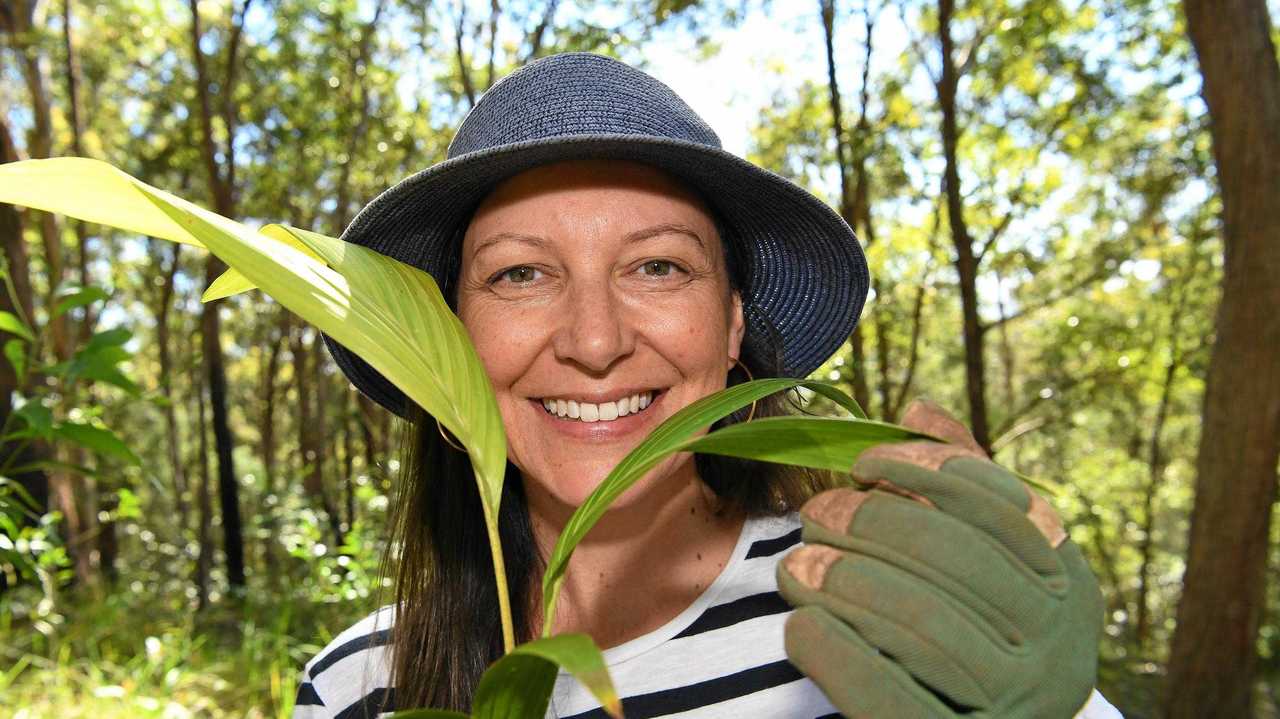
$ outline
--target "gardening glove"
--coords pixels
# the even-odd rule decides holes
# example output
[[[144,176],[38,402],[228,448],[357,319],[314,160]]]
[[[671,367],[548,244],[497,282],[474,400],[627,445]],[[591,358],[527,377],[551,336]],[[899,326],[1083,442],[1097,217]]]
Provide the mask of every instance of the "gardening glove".
[[[903,425],[949,442],[918,441],[883,445],[864,452],[852,468],[860,489],[836,489],[814,496],[801,510],[804,544],[779,563],[778,577],[781,594],[797,608],[786,624],[785,642],[790,661],[811,678],[845,716],[901,719],[947,717],[1051,719],[1072,717],[1086,703],[1094,683],[1104,604],[1097,584],[1078,547],[1069,540],[1055,511],[1011,473],[992,463],[964,427],[932,403],[916,402],[908,409]]]

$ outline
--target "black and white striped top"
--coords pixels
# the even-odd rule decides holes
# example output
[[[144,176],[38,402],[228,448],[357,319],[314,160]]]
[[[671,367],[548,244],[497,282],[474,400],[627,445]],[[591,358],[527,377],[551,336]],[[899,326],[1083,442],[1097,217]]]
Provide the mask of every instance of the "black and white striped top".
[[[692,605],[659,629],[603,652],[629,719],[656,717],[710,719],[752,717],[810,719],[840,716],[819,689],[786,660],[782,629],[791,609],[777,592],[775,564],[801,540],[798,516],[749,518],[725,569]],[[361,719],[394,710],[393,690],[386,687],[390,655],[387,644],[392,611],[386,606],[339,635],[306,666],[293,719]],[[602,719],[607,716],[587,690],[564,671],[557,679],[547,716],[563,719]],[[1120,716],[1096,691],[1076,719],[1109,719]]]

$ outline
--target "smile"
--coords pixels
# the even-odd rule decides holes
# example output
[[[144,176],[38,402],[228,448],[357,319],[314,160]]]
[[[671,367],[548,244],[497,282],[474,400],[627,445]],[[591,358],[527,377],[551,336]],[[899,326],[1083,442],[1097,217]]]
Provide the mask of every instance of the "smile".
[[[642,412],[649,407],[657,393],[654,389],[629,395],[615,400],[595,403],[572,399],[558,398],[543,398],[541,402],[547,413],[563,419],[577,420],[584,423],[609,422],[625,416]]]

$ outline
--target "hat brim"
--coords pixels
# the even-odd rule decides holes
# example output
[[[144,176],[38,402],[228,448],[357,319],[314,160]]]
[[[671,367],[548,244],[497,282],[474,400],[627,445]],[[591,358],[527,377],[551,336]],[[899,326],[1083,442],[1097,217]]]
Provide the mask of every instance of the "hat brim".
[[[498,146],[452,158],[412,175],[383,192],[360,211],[342,235],[343,240],[363,245],[430,273],[442,287],[457,270],[458,247],[477,205],[503,180],[537,166],[566,160],[605,159],[637,161],[657,167],[697,189],[720,217],[735,259],[743,265],[744,303],[755,310],[748,315],[747,340],[779,342],[782,376],[803,377],[815,370],[849,337],[862,311],[870,280],[863,251],[848,224],[824,202],[790,181],[721,149],[689,141],[637,135],[581,135],[534,140]],[[326,335],[324,340],[339,367],[361,392],[399,416],[407,416],[407,397],[367,363]]]

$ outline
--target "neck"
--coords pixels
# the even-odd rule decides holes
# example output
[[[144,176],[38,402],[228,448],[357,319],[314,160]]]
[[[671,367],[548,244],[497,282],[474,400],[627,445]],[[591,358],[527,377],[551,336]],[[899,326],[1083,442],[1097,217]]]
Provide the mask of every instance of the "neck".
[[[576,548],[568,566],[553,625],[553,633],[586,632],[603,648],[612,647],[658,628],[687,608],[715,579],[728,562],[745,518],[738,512],[716,512],[714,495],[698,478],[692,457],[662,478],[646,477],[605,513]],[[534,535],[543,556],[548,556],[574,509],[525,483]],[[541,624],[540,606],[535,608],[536,626]]]

